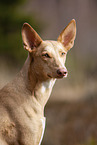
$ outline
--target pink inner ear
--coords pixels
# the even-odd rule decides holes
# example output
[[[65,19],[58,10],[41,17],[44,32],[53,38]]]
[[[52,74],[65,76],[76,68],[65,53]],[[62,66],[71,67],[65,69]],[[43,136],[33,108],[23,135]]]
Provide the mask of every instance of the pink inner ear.
[[[31,48],[37,47],[36,46],[35,42],[36,43],[35,41],[35,37],[33,37],[29,39],[29,43]]]
[[[73,32],[71,31],[66,35],[64,37],[64,41],[63,42],[64,46],[67,46],[70,41],[72,40],[73,36]]]
[[[26,33],[26,37],[29,44],[32,49],[34,47],[35,39],[34,35],[31,34],[34,34],[29,32],[31,31],[27,31]],[[28,30],[29,30],[29,29],[28,28]]]

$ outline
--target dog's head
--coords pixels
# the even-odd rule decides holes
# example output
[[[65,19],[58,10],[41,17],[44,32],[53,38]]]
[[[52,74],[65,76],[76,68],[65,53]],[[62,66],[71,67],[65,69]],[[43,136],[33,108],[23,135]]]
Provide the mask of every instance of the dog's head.
[[[22,36],[24,47],[29,53],[30,58],[33,59],[33,60],[31,64],[34,70],[31,71],[34,71],[38,77],[42,77],[47,79],[52,78],[61,78],[66,77],[68,72],[67,71],[66,66],[65,68],[66,55],[68,51],[69,50],[73,47],[76,34],[76,23],[74,19],[73,19],[61,33],[58,38],[57,41],[48,41],[50,40],[43,41],[39,35],[36,32],[28,23],[24,23],[22,30]]]

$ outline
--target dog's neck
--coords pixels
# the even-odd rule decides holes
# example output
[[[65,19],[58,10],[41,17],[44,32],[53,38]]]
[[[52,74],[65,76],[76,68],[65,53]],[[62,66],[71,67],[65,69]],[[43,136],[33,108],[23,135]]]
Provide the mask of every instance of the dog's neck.
[[[33,98],[34,96],[36,100],[41,106],[43,110],[45,106],[45,105],[47,102],[51,93],[53,86],[56,80],[57,79],[49,78],[51,79],[42,80],[37,78],[35,73],[34,70],[33,65],[31,69],[30,67],[30,64],[31,62],[29,58],[29,55],[20,73],[22,75],[20,75],[22,79],[24,86],[32,96]]]
[[[51,93],[53,86],[55,82],[55,79],[49,79],[49,80],[42,82],[37,83],[34,90],[34,95],[37,100],[41,105],[43,108],[44,110],[45,105],[47,102]]]

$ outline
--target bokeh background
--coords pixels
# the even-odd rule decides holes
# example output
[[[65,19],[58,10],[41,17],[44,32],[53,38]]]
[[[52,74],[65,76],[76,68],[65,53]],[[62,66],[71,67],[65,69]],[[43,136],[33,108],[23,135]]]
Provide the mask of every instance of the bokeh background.
[[[58,80],[55,85],[53,91],[45,109],[45,115],[47,118],[46,129],[42,145],[97,145],[97,0],[0,0],[0,89],[6,84],[13,79],[13,78],[21,68],[28,54],[23,48],[22,42],[21,31],[22,26],[24,22],[30,23],[35,30],[40,34],[43,39],[51,39],[56,40],[61,32],[70,21],[74,18],[77,23],[77,34],[74,47],[70,50],[67,57],[66,66],[69,72],[68,78],[62,80]]]

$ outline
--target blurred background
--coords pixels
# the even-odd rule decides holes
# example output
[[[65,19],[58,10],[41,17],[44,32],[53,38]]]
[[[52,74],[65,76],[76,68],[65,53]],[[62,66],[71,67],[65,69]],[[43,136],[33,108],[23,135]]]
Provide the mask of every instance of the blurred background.
[[[77,23],[77,34],[74,47],[70,50],[67,56],[66,66],[68,70],[69,74],[67,78],[62,80],[58,80],[55,85],[53,91],[45,109],[45,115],[47,118],[46,129],[42,145],[97,145],[97,0],[13,0],[0,0],[0,89],[6,84],[13,79],[13,78],[21,68],[28,54],[23,48],[22,42],[21,31],[22,26],[24,22],[30,23],[33,28],[38,32],[43,39],[51,39],[56,40],[61,32],[70,21],[74,18]]]

